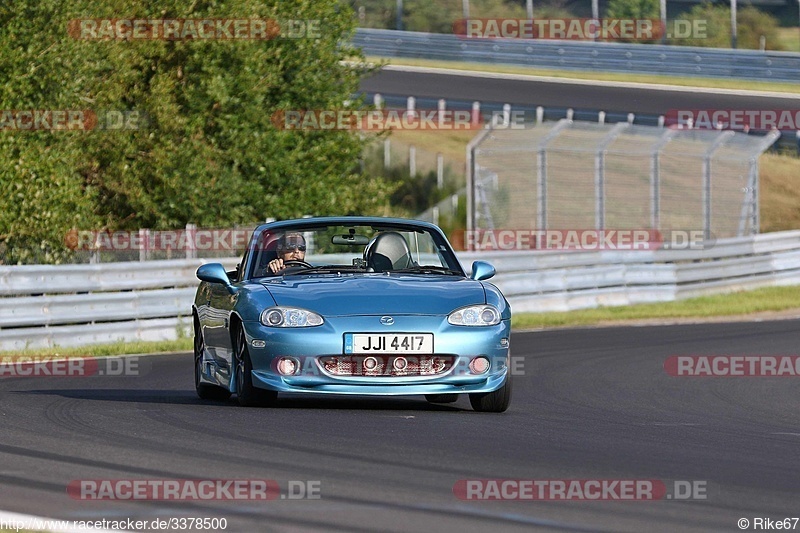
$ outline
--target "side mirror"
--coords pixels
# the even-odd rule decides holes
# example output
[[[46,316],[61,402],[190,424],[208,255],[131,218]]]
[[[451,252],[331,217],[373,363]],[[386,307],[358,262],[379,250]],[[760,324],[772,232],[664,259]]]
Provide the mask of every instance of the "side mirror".
[[[200,266],[196,271],[196,275],[200,280],[212,283],[216,283],[224,285],[227,290],[230,294],[235,294],[237,291],[236,287],[233,287],[223,265],[219,263],[209,263]]]
[[[482,261],[474,261],[472,267],[472,271],[471,278],[478,281],[485,280],[492,278],[496,273],[495,268],[489,263]]]

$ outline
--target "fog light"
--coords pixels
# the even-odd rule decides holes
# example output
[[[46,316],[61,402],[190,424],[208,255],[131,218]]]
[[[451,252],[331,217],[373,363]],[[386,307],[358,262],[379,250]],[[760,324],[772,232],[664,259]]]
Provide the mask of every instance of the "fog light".
[[[407,360],[403,357],[398,357],[394,360],[393,365],[395,369],[395,370],[402,371],[406,369],[407,365]]]
[[[368,357],[364,360],[363,365],[366,370],[371,371],[375,370],[377,366],[377,360],[373,357]]]
[[[474,374],[482,374],[489,370],[490,362],[486,357],[480,356],[472,359],[469,365],[470,371]]]
[[[293,375],[297,371],[298,365],[294,359],[290,358],[281,358],[278,362],[277,368],[279,373],[283,375]]]

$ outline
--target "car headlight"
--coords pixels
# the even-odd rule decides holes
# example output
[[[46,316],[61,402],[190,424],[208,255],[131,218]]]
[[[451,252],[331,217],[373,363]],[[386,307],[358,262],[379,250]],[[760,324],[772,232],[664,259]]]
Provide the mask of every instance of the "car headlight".
[[[493,305],[476,305],[458,309],[452,312],[448,317],[448,323],[453,325],[470,326],[490,326],[498,324],[502,320],[499,312]]]
[[[260,320],[263,325],[273,327],[295,328],[296,327],[311,327],[323,324],[323,319],[319,314],[299,308],[279,307],[273,307],[264,310],[261,314]]]

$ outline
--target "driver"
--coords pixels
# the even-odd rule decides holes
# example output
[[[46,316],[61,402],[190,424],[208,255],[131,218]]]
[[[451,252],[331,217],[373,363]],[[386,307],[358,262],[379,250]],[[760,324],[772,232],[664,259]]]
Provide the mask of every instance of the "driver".
[[[287,233],[282,236],[279,241],[276,249],[278,257],[268,263],[268,267],[272,273],[277,273],[285,269],[285,261],[303,261],[305,256],[306,248],[306,243],[304,237],[299,233]]]

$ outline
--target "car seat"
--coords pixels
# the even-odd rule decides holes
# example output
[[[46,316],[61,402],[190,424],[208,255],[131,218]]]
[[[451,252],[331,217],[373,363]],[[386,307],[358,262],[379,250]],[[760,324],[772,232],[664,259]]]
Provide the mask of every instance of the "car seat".
[[[376,272],[382,272],[403,269],[412,267],[414,264],[408,245],[404,237],[400,234],[396,232],[386,232],[378,234],[367,247],[365,251],[365,259],[368,270]]]

